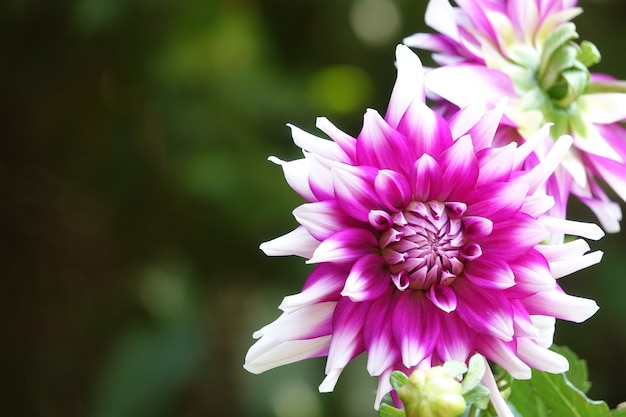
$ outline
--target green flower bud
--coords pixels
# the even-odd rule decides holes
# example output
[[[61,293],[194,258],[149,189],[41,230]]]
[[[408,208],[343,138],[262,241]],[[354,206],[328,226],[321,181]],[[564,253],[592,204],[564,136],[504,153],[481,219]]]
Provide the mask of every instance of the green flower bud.
[[[409,377],[407,382],[397,391],[399,397],[404,404],[405,412],[407,417],[458,417],[466,410],[466,403],[462,393],[462,386],[460,382],[454,378],[453,379],[442,366],[437,366],[426,370],[416,370]]]

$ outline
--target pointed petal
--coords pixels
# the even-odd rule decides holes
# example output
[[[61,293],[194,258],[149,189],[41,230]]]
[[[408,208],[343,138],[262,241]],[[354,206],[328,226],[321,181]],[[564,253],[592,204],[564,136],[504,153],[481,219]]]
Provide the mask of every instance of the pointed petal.
[[[382,209],[382,204],[379,200],[375,190],[374,183],[377,173],[377,169],[366,167],[355,167],[337,164],[332,170],[332,177],[335,194],[334,196],[340,208],[347,214],[360,221],[368,222],[369,218],[369,212],[374,209]]]
[[[531,368],[518,358],[516,351],[516,341],[514,340],[507,342],[501,340],[495,337],[487,336],[482,338],[479,337],[477,343],[478,351],[490,360],[502,367],[512,375],[515,379],[531,379]]]
[[[469,326],[479,333],[490,335],[506,341],[512,340],[514,332],[510,303],[502,293],[501,291],[494,291],[477,287],[467,280],[459,277],[452,285],[456,293],[458,299],[457,310],[459,317]]]
[[[426,295],[429,300],[438,308],[446,313],[449,313],[455,310],[457,305],[457,298],[455,293],[449,286],[443,285],[433,285],[431,287]]]
[[[466,263],[463,271],[466,277],[474,284],[480,287],[493,290],[502,290],[515,286],[515,277],[509,264],[497,257],[493,257],[488,255],[484,255],[473,261]]]
[[[440,321],[436,315],[432,314],[432,308],[427,307],[432,304],[424,298],[425,296],[422,291],[405,291],[400,296],[395,306],[393,314],[393,330],[394,338],[400,349],[402,358],[402,363],[407,367],[415,366],[432,353],[440,332]]]
[[[577,297],[568,295],[556,289],[549,292],[541,292],[528,297],[522,300],[530,315],[544,315],[579,323],[584,321],[593,315],[599,308],[594,300]]]
[[[479,176],[476,185],[478,187],[485,184],[497,182],[507,182],[513,169],[513,164],[516,152],[516,145],[512,143],[506,146],[495,148],[487,148],[480,151],[477,155],[479,166]]]
[[[349,163],[350,159],[342,149],[335,142],[317,137],[291,124],[287,124],[291,131],[294,143],[305,151],[316,154],[329,160]]]
[[[307,201],[317,201],[316,197],[313,193],[309,184],[309,162],[305,159],[300,159],[288,162],[279,159],[272,156],[267,159],[282,167],[285,178],[289,186]]]
[[[364,165],[381,169],[389,169],[400,172],[410,170],[410,159],[411,151],[407,144],[407,140],[400,132],[388,125],[386,121],[374,110],[368,109],[364,116],[364,121],[362,130],[358,137],[356,145],[357,158],[360,165]]]
[[[528,190],[528,184],[516,183],[499,182],[487,184],[475,190],[470,195],[467,200],[468,208],[466,215],[471,216],[477,216],[497,221],[509,218],[519,212],[526,198]]]
[[[397,127],[402,117],[413,100],[424,102],[423,68],[420,59],[409,48],[403,45],[398,45],[396,49],[397,79],[391,94],[389,106],[386,113],[385,118],[391,127]]]
[[[490,393],[490,399],[498,416],[501,417],[514,417],[514,415],[508,406],[502,395],[496,382],[492,372],[489,364],[486,359],[484,359],[486,371],[481,381],[481,383],[489,389]]]
[[[400,122],[398,126],[398,131],[403,134],[409,144],[410,158],[411,162],[425,153],[437,158],[443,151],[451,146],[453,142],[449,126],[443,117],[433,111],[425,104],[418,101],[414,101],[410,105]],[[396,155],[396,157],[401,157],[401,155]]]
[[[345,228],[357,226],[357,222],[340,210],[336,202],[332,200],[327,200],[321,202],[307,203],[300,206],[293,210],[293,214],[295,218],[312,236],[321,241],[338,231]]]
[[[268,256],[285,256],[296,255],[309,259],[320,244],[303,226],[299,226],[291,232],[279,237],[261,244],[260,249]]]
[[[393,324],[392,317],[394,301],[394,291],[390,288],[387,292],[377,299],[373,301],[366,317],[363,330],[363,336],[368,355],[367,360],[367,369],[371,376],[380,376],[400,360],[399,350],[393,338],[392,328]]]
[[[364,256],[375,252],[378,246],[378,242],[375,236],[368,230],[357,228],[347,228],[337,232],[321,243],[316,249],[308,263],[332,262],[337,263],[346,263],[353,262]]]
[[[274,339],[284,341],[300,339],[311,339],[331,334],[332,330],[331,322],[337,302],[331,301],[309,305],[292,312],[284,313],[276,320],[253,333],[253,338],[259,338],[263,336],[268,336]]]
[[[339,375],[348,362],[364,350],[364,346],[362,334],[363,326],[367,312],[370,306],[370,302],[354,303],[346,298],[342,298],[338,303],[333,321],[333,332],[326,365],[326,373],[328,376],[320,386],[320,391],[325,392],[332,391]]]
[[[416,200],[426,202],[432,200],[441,193],[443,173],[438,162],[428,154],[423,154],[415,163],[414,168],[411,173],[411,177],[410,186],[411,184],[413,194]]]
[[[517,338],[517,354],[522,360],[530,366],[541,371],[553,373],[562,373],[569,370],[569,364],[567,359],[563,356],[546,348],[540,346],[535,342],[526,338]]]
[[[332,124],[326,117],[319,117],[316,121],[316,127],[328,135],[333,141],[339,145],[339,146],[349,158],[351,162],[356,162],[356,139],[345,133]]]
[[[511,79],[507,75],[500,71],[479,65],[462,64],[437,68],[425,75],[425,82],[427,89],[461,108],[465,107],[476,100],[494,105],[498,103],[504,98],[515,99],[516,95]]]
[[[251,373],[258,374],[267,370],[306,359],[317,357],[326,356],[329,350],[331,336],[327,335],[313,339],[286,341],[281,341],[268,337],[264,337],[257,341],[249,350],[246,356],[245,361],[244,368]]]
[[[286,312],[291,312],[308,305],[328,301],[334,301],[338,300],[340,296],[340,292],[344,286],[349,270],[345,269],[333,264],[325,263],[315,266],[307,278],[301,292],[296,294],[285,297],[279,306],[280,309]]]
[[[357,302],[375,299],[379,297],[388,289],[391,284],[391,280],[389,271],[382,257],[376,254],[369,254],[357,260],[353,266],[347,279],[341,295],[350,298],[352,302]]]
[[[382,202],[387,209],[397,212],[402,210],[411,202],[411,192],[408,181],[406,179],[403,175],[391,170],[380,170],[377,175],[374,182],[375,189],[380,201]]]
[[[464,136],[455,141],[453,145],[442,153],[439,162],[443,169],[442,193],[441,198],[455,200],[461,200],[468,192],[474,188],[478,175],[478,164],[470,136]]]

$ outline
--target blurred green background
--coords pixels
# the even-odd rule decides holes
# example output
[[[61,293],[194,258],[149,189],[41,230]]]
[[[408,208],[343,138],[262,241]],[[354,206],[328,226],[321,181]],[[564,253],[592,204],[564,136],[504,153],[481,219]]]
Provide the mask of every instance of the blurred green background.
[[[324,375],[322,358],[291,365],[256,376],[241,368],[254,331],[276,317],[282,296],[298,292],[309,268],[298,258],[266,258],[258,249],[259,243],[291,230],[296,225],[290,212],[301,201],[286,185],[280,168],[265,160],[271,154],[288,160],[300,156],[285,125],[288,121],[314,133],[315,116],[325,115],[350,134],[357,135],[366,106],[384,111],[395,77],[393,50],[402,37],[423,30],[424,0],[62,0],[56,1],[6,0],[0,4],[0,99],[2,103],[0,154],[0,276],[3,283],[0,416],[119,417],[273,416],[277,417],[376,416],[372,408],[375,380],[367,375],[362,357],[348,367],[333,394],[320,395],[316,390]],[[570,346],[590,363],[591,397],[605,399],[613,406],[626,398],[623,381],[626,370],[626,260],[623,255],[626,233],[607,237],[593,246],[607,252],[602,264],[561,281],[569,292],[596,298],[602,309],[583,325],[558,323],[556,341]],[[626,2],[581,1],[586,13],[576,19],[581,36],[598,44],[604,59],[595,69],[626,78],[624,53]],[[574,202],[572,217],[593,219],[586,210]]]

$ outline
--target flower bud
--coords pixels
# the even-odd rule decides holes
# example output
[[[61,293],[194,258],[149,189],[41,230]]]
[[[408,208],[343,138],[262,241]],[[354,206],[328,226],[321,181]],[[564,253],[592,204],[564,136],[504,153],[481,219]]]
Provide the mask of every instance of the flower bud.
[[[460,382],[450,376],[442,366],[437,366],[426,370],[416,370],[409,377],[408,381],[398,391],[398,395],[404,405],[405,411],[407,417],[458,417],[466,410],[466,404],[462,392],[462,387]]]

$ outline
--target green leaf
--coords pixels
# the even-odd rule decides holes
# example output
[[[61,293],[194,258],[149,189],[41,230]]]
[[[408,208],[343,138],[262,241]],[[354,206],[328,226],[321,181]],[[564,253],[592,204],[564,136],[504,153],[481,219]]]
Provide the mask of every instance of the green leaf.
[[[533,370],[531,380],[517,380],[513,382],[510,401],[522,416],[531,416],[535,417],[552,416],[585,417],[606,417],[610,416],[607,404],[601,401],[593,401],[586,397],[584,393],[574,386],[564,374],[553,374]]]
[[[550,349],[564,356],[568,361],[570,366],[568,371],[566,373],[568,380],[577,388],[584,393],[587,393],[591,386],[591,382],[589,382],[587,364],[586,360],[579,358],[571,349],[566,346],[559,346],[553,345]]]
[[[408,376],[403,373],[404,372],[398,371],[393,371],[390,376],[390,383],[394,389],[395,390],[397,391],[408,382]]]
[[[488,388],[482,385],[478,385],[463,394],[465,400],[468,405],[473,405],[478,408],[482,410],[486,409],[488,407],[490,399],[489,398],[490,392]]]
[[[612,417],[626,417],[626,409],[619,409],[615,410],[611,410],[610,415]]]
[[[379,416],[382,417],[406,417],[404,410],[398,409],[388,404],[384,403],[380,405],[379,412]]]

